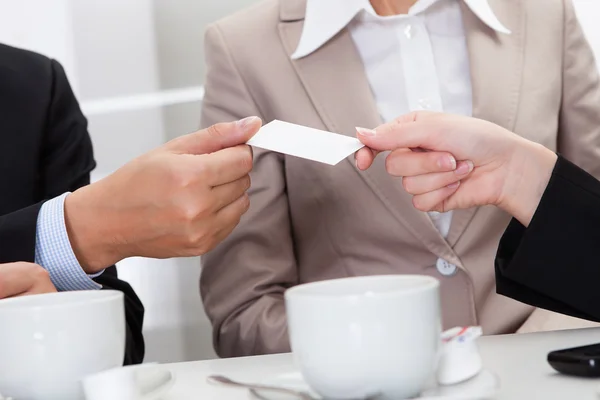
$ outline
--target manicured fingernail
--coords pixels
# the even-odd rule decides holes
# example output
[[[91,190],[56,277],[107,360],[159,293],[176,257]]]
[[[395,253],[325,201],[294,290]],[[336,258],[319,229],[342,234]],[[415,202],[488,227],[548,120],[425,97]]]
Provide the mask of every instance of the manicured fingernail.
[[[439,159],[438,164],[439,167],[443,169],[447,169],[452,171],[456,169],[456,162],[455,158],[451,155],[449,155]]]
[[[371,137],[376,135],[376,131],[372,129],[370,129],[359,127],[354,128],[356,129],[358,133],[364,136],[369,136]]]
[[[447,186],[450,189],[454,189],[458,188],[459,184],[460,186],[460,181],[458,181],[454,183]]]
[[[238,121],[237,120],[237,124],[242,130],[246,131],[249,127],[254,125],[257,121],[261,121],[259,120],[261,119],[255,116],[251,116],[245,118]]]
[[[460,163],[460,164],[455,170],[455,174],[458,175],[465,175],[469,173],[473,170],[474,164],[473,166],[473,162],[469,161],[467,161]]]

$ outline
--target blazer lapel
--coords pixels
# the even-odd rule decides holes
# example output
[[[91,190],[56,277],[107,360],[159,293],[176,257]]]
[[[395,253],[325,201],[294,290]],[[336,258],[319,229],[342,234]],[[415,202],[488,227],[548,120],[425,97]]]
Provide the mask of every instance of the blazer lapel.
[[[473,116],[482,119],[498,124],[512,131],[514,129],[520,92],[524,50],[525,20],[524,9],[521,0],[490,0],[490,5],[499,18],[511,31],[510,35],[496,32],[483,23],[471,10],[465,1],[461,2],[462,12],[469,51],[473,93]],[[453,214],[452,223],[447,239],[451,246],[455,245],[468,226],[478,209],[473,208],[465,210],[456,210]]]
[[[328,130],[355,137],[355,126],[371,128],[381,125],[382,121],[372,96],[371,89],[365,74],[362,62],[350,34],[347,30],[343,31],[321,48],[307,57],[291,61],[307,93]],[[422,241],[429,250],[455,264],[460,265],[460,261],[449,245],[442,237],[426,214],[418,211],[412,206],[412,197],[404,191],[400,179],[389,176],[385,169],[385,157],[380,155],[372,168],[364,172],[359,171],[355,166],[353,157],[349,157],[347,161],[386,206],[394,217],[409,229],[411,233]],[[288,55],[293,54],[301,36],[303,24],[302,19],[290,22],[282,22],[279,26],[279,33]]]

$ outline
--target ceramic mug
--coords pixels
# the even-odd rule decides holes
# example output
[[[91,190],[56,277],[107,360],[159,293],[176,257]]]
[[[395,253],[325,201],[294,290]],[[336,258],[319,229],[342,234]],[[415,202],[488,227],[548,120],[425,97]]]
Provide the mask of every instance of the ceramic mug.
[[[0,300],[0,393],[18,400],[83,400],[81,381],[85,376],[122,365],[125,351],[125,328],[124,297],[122,292],[109,290],[63,292],[19,297]]]
[[[324,398],[339,399],[351,399],[375,397],[386,399],[404,399],[418,396],[430,381],[436,370],[441,342],[441,317],[438,279],[426,276],[402,275],[343,278],[300,285],[286,291],[285,298],[290,340],[295,360],[308,384]]]

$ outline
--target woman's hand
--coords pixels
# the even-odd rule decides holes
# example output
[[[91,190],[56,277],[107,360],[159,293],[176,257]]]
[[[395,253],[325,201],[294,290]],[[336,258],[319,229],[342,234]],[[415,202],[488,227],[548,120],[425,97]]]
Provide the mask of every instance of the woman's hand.
[[[372,130],[357,128],[359,140],[367,146],[356,153],[357,166],[363,170],[368,169],[379,151],[391,151],[386,160],[386,169],[391,175],[403,177],[404,188],[414,196],[413,203],[417,209],[424,211],[446,211],[484,205],[495,205],[510,213],[527,227],[535,211],[551,175],[557,156],[551,151],[538,144],[528,141],[492,123],[472,118],[436,113],[418,112],[403,116],[392,122]]]

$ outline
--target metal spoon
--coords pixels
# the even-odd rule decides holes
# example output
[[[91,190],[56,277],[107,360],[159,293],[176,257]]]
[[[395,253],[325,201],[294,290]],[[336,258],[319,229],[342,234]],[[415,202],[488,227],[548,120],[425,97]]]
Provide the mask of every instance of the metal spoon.
[[[270,391],[293,396],[301,400],[318,400],[310,395],[309,393],[276,386],[265,385],[244,383],[238,382],[224,376],[218,375],[212,375],[207,378],[207,382],[213,384],[220,384],[230,386],[250,389],[255,396],[260,397],[263,396],[258,395],[257,391]]]

